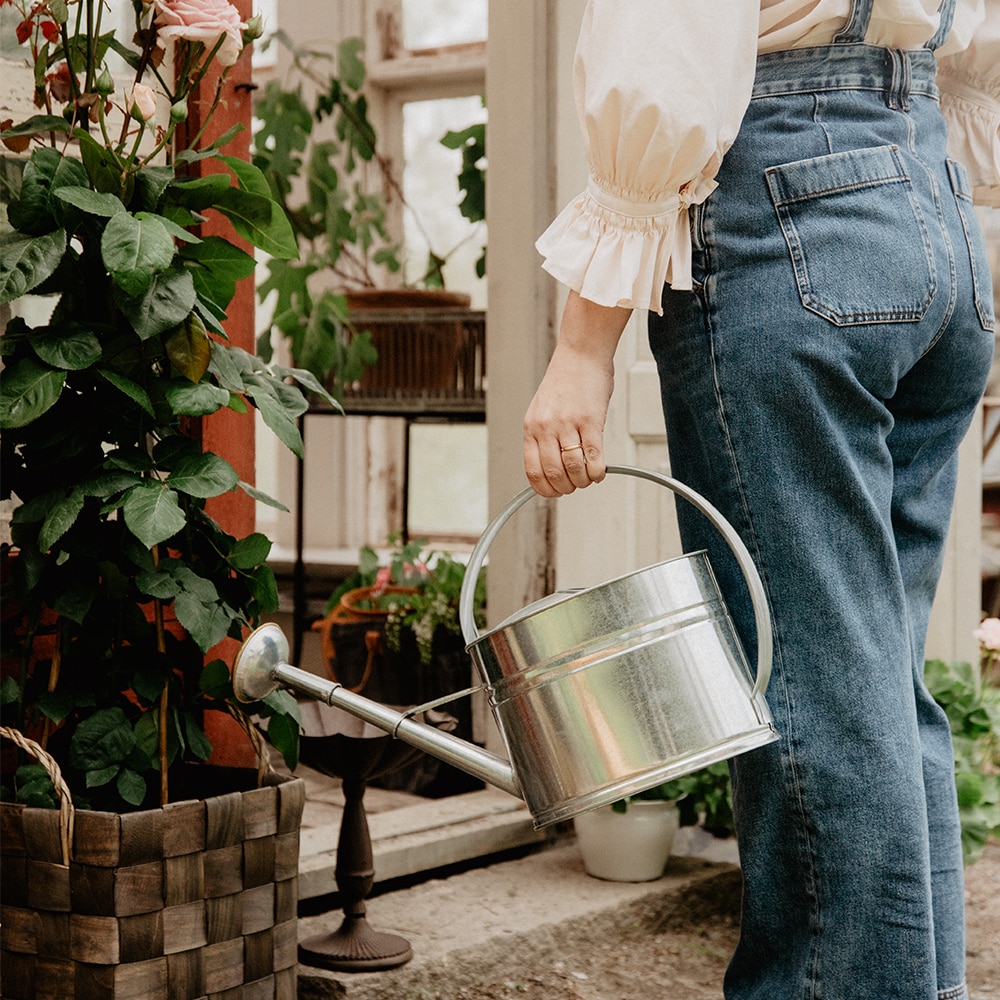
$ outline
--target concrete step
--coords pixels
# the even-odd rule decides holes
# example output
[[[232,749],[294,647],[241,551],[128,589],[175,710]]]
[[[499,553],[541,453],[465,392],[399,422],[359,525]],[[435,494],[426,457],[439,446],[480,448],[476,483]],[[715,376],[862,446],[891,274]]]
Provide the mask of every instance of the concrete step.
[[[345,973],[299,964],[299,1000],[403,1000],[410,997],[460,995],[461,987],[484,977],[515,979],[529,963],[637,925],[659,926],[719,878],[734,878],[734,845],[724,842],[706,846],[691,843],[690,834],[680,850],[698,850],[706,856],[672,856],[665,876],[655,882],[631,883],[601,881],[586,874],[573,838],[550,842],[529,854],[380,895],[367,901],[367,919],[372,930],[402,936],[412,947],[413,959],[399,968],[375,972]],[[336,911],[299,920],[299,943],[313,944],[339,929],[344,914]]]
[[[495,789],[486,789],[433,800],[370,789],[365,794],[377,811],[367,813],[372,846],[376,884],[493,855],[528,845],[544,843],[552,834],[534,830],[528,810],[521,800]],[[330,814],[322,814],[319,793],[311,797],[307,788],[307,813],[300,837],[299,898],[305,900],[337,892],[335,873],[339,824],[338,806],[328,801]],[[328,800],[338,797],[339,789],[331,783],[325,792]]]

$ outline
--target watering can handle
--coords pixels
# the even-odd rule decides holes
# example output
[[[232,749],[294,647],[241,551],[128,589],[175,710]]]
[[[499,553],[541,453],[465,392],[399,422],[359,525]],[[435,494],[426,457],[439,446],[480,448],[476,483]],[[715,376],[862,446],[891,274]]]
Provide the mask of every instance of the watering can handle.
[[[698,493],[673,478],[644,469],[628,466],[607,466],[607,473],[625,475],[647,480],[666,487],[689,502],[708,518],[723,537],[736,558],[749,590],[755,614],[757,633],[757,656],[756,677],[751,696],[764,695],[770,678],[772,655],[772,634],[768,604],[763,585],[749,552],[734,528],[717,509]],[[470,555],[460,594],[459,617],[462,630],[467,645],[471,645],[480,635],[475,624],[474,607],[475,584],[489,547],[501,529],[515,512],[537,494],[529,487],[511,499],[486,528]]]

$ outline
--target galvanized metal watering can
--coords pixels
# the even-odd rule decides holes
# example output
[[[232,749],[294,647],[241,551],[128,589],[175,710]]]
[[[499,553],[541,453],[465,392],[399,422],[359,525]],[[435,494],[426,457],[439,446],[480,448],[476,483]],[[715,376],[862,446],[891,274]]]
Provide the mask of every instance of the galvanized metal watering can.
[[[262,625],[246,640],[235,663],[234,688],[238,699],[257,701],[281,684],[335,706],[452,765],[524,799],[538,829],[778,739],[764,696],[770,675],[772,636],[765,591],[745,545],[719,511],[693,490],[668,477],[633,467],[610,466],[607,471],[659,483],[691,503],[713,523],[736,557],[751,594],[757,627],[757,674],[752,676],[704,551],[687,554],[580,591],[557,593],[525,608],[488,632],[478,632],[473,611],[475,582],[491,542],[513,514],[536,494],[529,488],[513,498],[492,521],[471,553],[460,597],[460,624],[509,756],[509,761],[412,718],[424,705],[404,714],[287,663],[288,643],[278,626]]]

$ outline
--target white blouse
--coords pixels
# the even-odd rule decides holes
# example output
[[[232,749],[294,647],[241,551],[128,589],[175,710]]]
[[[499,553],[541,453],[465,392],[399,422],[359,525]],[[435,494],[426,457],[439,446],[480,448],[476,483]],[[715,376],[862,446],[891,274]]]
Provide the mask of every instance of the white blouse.
[[[587,189],[565,208],[537,241],[546,271],[597,304],[659,310],[663,283],[682,289],[691,289],[691,254],[687,209],[710,195],[723,157],[736,136],[750,99],[757,53],[831,42],[847,22],[851,0],[760,0],[760,4],[705,0],[590,0],[585,12],[574,63],[574,90],[590,173]],[[976,187],[1000,186],[1000,0],[958,0],[953,27],[938,55],[942,110],[948,120],[950,153],[965,164]],[[893,48],[922,47],[938,28],[937,0],[875,0],[866,43]]]

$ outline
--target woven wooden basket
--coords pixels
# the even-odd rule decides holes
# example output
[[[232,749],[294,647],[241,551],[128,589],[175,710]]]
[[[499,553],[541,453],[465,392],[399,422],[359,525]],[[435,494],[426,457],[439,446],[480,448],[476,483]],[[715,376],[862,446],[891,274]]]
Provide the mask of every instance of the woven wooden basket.
[[[259,787],[134,813],[75,811],[55,762],[37,745],[12,729],[0,728],[0,735],[12,739],[47,766],[61,795],[63,808],[58,811],[0,802],[0,878],[3,890],[0,942],[0,992],[5,1000],[287,1000],[296,996],[299,829],[305,796],[303,780],[266,771]]]

